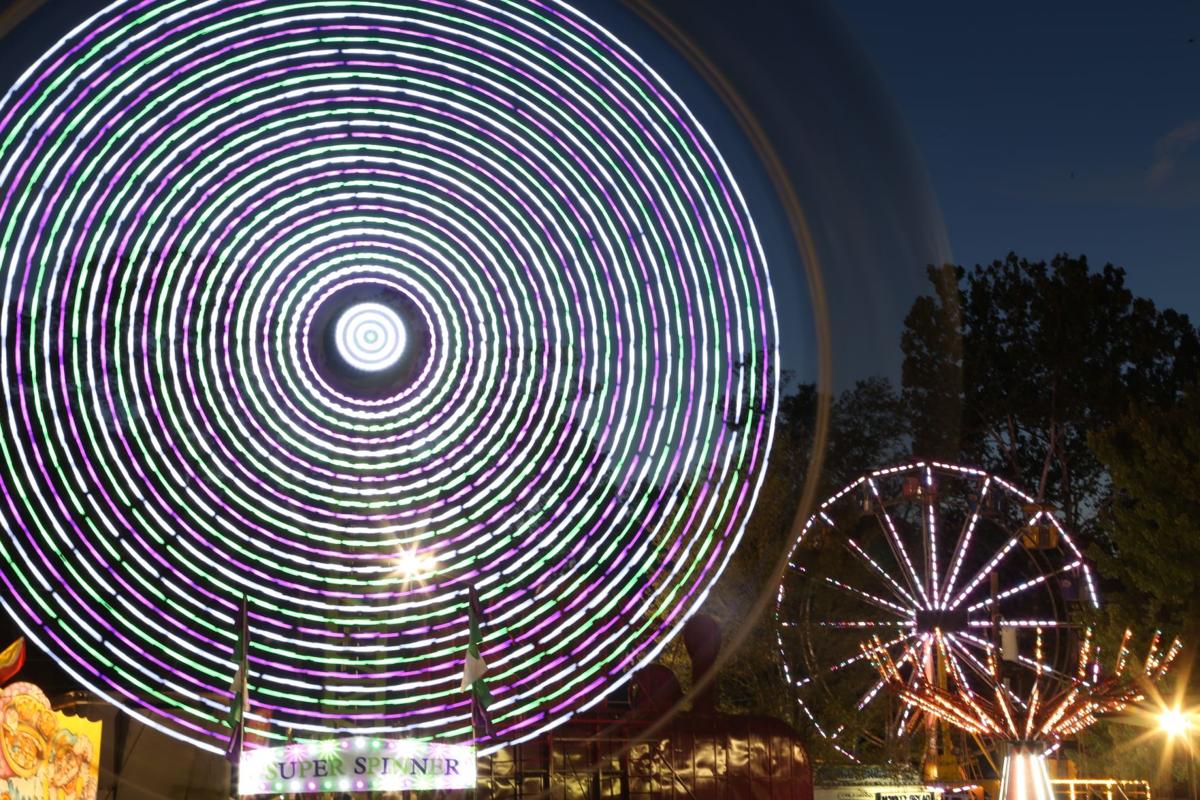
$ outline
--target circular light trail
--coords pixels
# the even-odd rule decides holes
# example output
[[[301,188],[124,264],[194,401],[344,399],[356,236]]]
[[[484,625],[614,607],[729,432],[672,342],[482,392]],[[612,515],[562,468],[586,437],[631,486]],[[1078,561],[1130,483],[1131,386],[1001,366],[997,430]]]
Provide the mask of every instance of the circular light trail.
[[[384,370],[395,365],[404,353],[406,341],[405,328],[399,316],[387,306],[376,303],[359,303],[345,310],[338,319],[335,331],[338,352],[345,361],[356,369],[373,372]]]
[[[478,588],[495,728],[490,745],[531,737],[595,703],[662,648],[722,572],[755,503],[772,437],[778,364],[775,315],[767,268],[746,204],[718,151],[680,99],[635,54],[588,18],[560,3],[337,0],[122,0],[84,22],[21,76],[0,103],[0,393],[0,514],[0,605],[81,682],[154,726],[214,751],[223,748],[240,597],[249,598],[251,728],[270,741],[350,733],[471,739],[469,697],[458,688],[467,640],[468,587]]]

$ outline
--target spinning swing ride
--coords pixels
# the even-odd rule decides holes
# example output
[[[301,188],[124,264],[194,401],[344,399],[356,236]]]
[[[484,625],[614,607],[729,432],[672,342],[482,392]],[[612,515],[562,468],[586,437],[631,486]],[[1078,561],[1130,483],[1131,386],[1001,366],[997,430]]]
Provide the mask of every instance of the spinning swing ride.
[[[1164,649],[1161,632],[1154,633],[1145,661],[1130,665],[1130,630],[1126,631],[1119,647],[1112,673],[1102,674],[1098,646],[1094,644],[1090,627],[1084,631],[1072,675],[1051,675],[1043,665],[1043,630],[1039,626],[1034,633],[1032,657],[1036,666],[1035,679],[1026,693],[1018,694],[1000,668],[996,648],[988,648],[983,686],[954,667],[945,682],[935,682],[925,670],[912,667],[902,669],[876,636],[861,649],[888,687],[910,708],[920,709],[930,716],[976,736],[988,736],[1005,746],[997,800],[1053,800],[1054,796],[1045,757],[1059,747],[1065,739],[1094,724],[1101,715],[1116,713],[1143,699],[1148,688],[1165,677],[1182,648],[1177,637]],[[936,630],[931,646],[950,666],[957,664],[947,648],[948,635]]]

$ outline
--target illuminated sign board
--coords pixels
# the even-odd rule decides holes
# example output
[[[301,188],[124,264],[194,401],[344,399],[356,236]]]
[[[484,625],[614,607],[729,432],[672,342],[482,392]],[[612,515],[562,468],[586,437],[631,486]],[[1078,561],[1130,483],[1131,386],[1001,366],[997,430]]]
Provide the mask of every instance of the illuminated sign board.
[[[325,792],[356,792],[459,789],[474,788],[477,779],[474,746],[403,740],[355,737],[271,748],[261,748],[244,751],[240,759],[239,794],[244,795]]]
[[[891,786],[863,784],[861,785],[819,786],[814,787],[814,800],[937,800],[941,795],[940,790],[935,790],[919,785],[897,785]]]

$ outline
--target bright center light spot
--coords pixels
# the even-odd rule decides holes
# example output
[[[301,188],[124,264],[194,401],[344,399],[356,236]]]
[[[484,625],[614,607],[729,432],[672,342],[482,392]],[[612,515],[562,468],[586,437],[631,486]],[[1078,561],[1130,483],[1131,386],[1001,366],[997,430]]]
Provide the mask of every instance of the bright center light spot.
[[[1170,736],[1179,736],[1185,734],[1190,727],[1190,722],[1185,714],[1179,708],[1173,708],[1162,712],[1159,718],[1160,728]]]
[[[336,346],[341,357],[354,368],[365,371],[381,371],[393,366],[404,353],[407,337],[404,326],[399,316],[388,306],[377,303],[359,303],[347,308],[338,319],[335,331]]]
[[[429,553],[424,553],[414,550],[403,550],[396,556],[396,566],[400,579],[407,580],[420,579],[431,574],[437,570],[439,563],[436,557]]]

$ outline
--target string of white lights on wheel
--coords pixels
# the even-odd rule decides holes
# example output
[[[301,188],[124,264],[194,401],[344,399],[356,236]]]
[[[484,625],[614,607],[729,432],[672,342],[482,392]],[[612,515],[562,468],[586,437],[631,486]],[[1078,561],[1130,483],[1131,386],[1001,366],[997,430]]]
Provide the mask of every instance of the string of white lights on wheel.
[[[877,647],[909,681],[916,682],[940,661],[959,686],[977,685],[982,695],[992,678],[987,659],[1000,654],[1004,635],[1011,637],[1014,652],[1008,678],[1059,676],[1074,651],[1063,634],[1080,624],[1071,616],[1099,609],[1099,596],[1085,552],[1063,525],[1052,505],[1041,502],[1004,478],[974,467],[931,461],[920,461],[870,470],[823,501],[807,520],[793,549],[776,600],[777,642],[785,676],[793,691],[802,723],[843,756],[858,762],[860,746],[876,759],[884,742],[909,734],[923,717],[910,705],[889,706],[890,695],[870,656]],[[1045,653],[1036,658],[1015,654],[1017,636],[1040,641],[1046,631]],[[895,719],[884,719],[884,706],[895,708]]]

